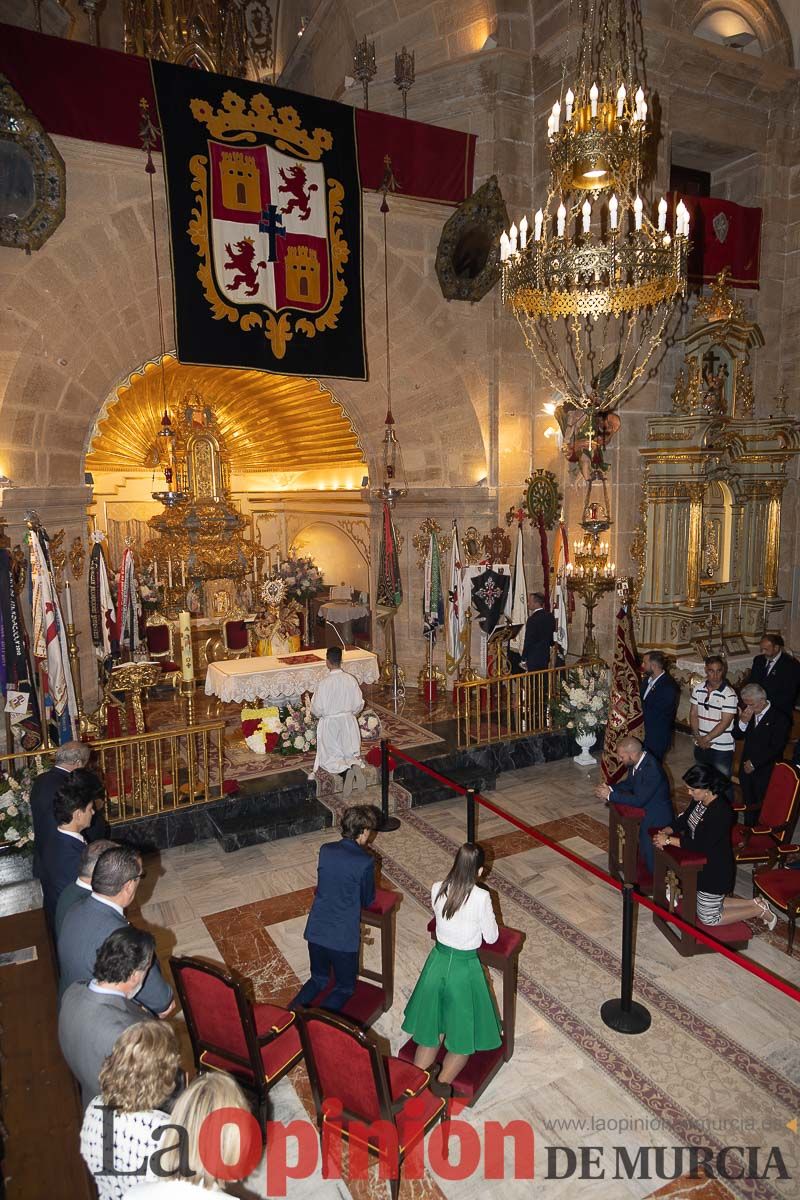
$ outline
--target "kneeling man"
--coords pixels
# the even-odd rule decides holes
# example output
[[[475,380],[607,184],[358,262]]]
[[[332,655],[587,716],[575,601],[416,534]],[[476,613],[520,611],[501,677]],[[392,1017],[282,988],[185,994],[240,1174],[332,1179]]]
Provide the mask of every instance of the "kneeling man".
[[[613,787],[603,784],[595,788],[595,795],[600,799],[641,808],[645,811],[640,825],[639,840],[640,856],[652,875],[654,866],[653,844],[649,829],[654,826],[661,828],[672,823],[673,815],[669,781],[661,765],[654,755],[644,750],[640,740],[629,736],[620,740],[617,747],[617,756],[620,762],[628,768],[627,777]]]
[[[365,706],[359,683],[353,676],[342,670],[342,649],[336,646],[328,648],[326,655],[328,674],[318,685],[313,694],[311,708],[313,715],[318,718],[317,735],[317,748],[314,770],[322,769],[331,774],[344,775],[343,796],[349,795],[355,783],[357,790],[364,790],[366,782],[360,761],[361,739],[357,716]]]

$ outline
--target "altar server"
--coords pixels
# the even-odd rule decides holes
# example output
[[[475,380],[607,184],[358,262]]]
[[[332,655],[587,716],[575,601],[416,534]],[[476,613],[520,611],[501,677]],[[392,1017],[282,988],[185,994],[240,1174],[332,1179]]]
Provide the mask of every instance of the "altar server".
[[[326,658],[328,674],[318,685],[312,698],[312,714],[318,719],[317,734],[317,749],[314,769],[345,776],[343,793],[346,797],[354,789],[363,790],[367,783],[360,762],[361,739],[357,716],[365,706],[359,683],[353,676],[342,670],[342,649],[336,645],[327,649]]]

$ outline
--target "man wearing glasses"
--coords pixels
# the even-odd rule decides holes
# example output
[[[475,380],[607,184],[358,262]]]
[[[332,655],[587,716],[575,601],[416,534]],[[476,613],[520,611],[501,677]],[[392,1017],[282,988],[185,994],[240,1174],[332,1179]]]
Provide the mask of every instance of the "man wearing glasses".
[[[726,777],[731,779],[734,753],[734,738],[732,726],[738,710],[737,695],[725,679],[726,667],[724,660],[718,656],[710,656],[705,659],[705,681],[694,688],[691,695],[690,724],[694,739],[694,757],[696,762],[713,767]]]

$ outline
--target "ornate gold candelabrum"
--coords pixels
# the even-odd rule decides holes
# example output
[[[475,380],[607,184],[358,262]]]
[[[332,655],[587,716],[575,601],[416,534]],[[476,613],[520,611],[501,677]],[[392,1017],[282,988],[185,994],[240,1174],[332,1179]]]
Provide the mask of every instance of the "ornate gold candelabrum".
[[[600,598],[615,587],[615,564],[608,561],[609,543],[601,541],[598,533],[592,533],[580,541],[574,542],[573,549],[574,561],[567,565],[567,587],[581,597],[586,609],[585,633],[581,656],[583,660],[598,657],[598,648],[594,633],[593,612]]]
[[[86,718],[83,707],[82,689],[76,631],[74,624],[66,622],[65,629],[69,660],[75,694],[78,720],[78,737],[82,736],[86,729]]]

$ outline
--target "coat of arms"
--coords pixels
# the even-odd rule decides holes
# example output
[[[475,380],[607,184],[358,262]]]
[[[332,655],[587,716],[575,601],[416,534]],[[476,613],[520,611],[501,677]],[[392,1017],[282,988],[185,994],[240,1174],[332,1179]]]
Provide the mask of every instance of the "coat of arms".
[[[341,270],[350,253],[336,221],[344,193],[341,182],[327,178],[320,158],[333,144],[330,132],[316,128],[310,136],[302,127],[295,109],[274,110],[264,96],[247,110],[241,98],[228,91],[215,112],[205,100],[192,101],[192,114],[209,130],[208,159],[196,155],[190,164],[199,201],[188,229],[201,261],[198,273],[214,315],[238,322],[243,330],[262,331],[278,360],[284,356],[287,343],[296,332],[312,338],[320,330],[334,326],[345,294]],[[259,137],[260,145],[246,145]]]
[[[366,378],[361,267],[361,201],[353,109],[347,106],[242,80],[234,80],[153,61],[152,70],[164,140],[175,289],[176,332],[179,358],[185,362],[354,378]]]

